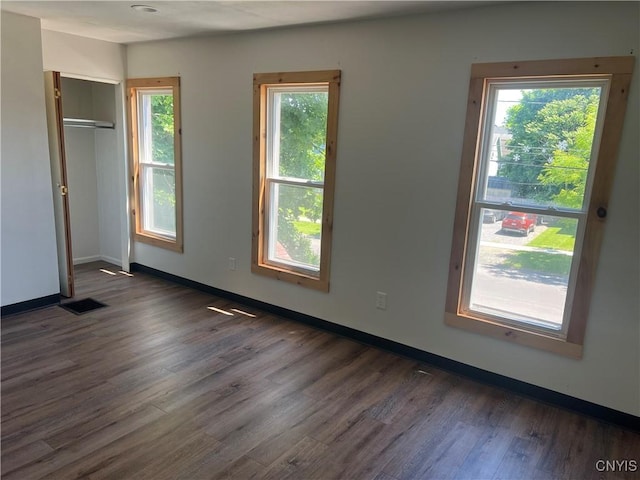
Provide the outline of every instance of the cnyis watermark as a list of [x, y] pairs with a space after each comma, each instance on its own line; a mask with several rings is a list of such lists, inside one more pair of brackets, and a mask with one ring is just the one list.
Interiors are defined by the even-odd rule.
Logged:
[[608, 460], [600, 459], [595, 462], [595, 469], [599, 472], [634, 472], [638, 471], [638, 461], [636, 460], [625, 459], [619, 460]]

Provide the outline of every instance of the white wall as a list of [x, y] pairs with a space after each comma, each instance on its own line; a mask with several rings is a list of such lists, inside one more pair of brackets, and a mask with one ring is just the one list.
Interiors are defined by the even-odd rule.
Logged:
[[122, 265], [122, 230], [126, 227], [121, 224], [122, 216], [126, 214], [124, 187], [121, 169], [114, 167], [114, 157], [119, 148], [117, 131], [112, 130], [100, 129], [95, 131], [95, 150], [96, 172], [98, 181], [97, 188], [100, 250], [100, 257], [105, 260], [118, 265]]
[[[56, 32], [42, 30], [43, 61], [45, 70], [59, 71], [63, 76], [92, 81], [88, 110], [82, 117], [115, 122], [115, 130], [94, 130], [94, 154], [97, 183], [94, 193], [97, 197], [94, 214], [98, 222], [98, 257], [120, 265], [128, 270], [128, 257], [129, 221], [128, 216], [126, 158], [124, 95], [124, 80], [126, 76], [126, 51], [123, 45]], [[74, 244], [74, 258], [90, 257], [77, 249]], [[78, 242], [91, 241], [94, 246], [95, 240], [93, 236], [81, 238]], [[72, 217], [72, 232], [74, 237], [81, 234], [74, 226]], [[73, 140], [88, 133], [72, 132]], [[69, 148], [66, 153], [74, 155], [73, 148]], [[86, 205], [86, 211], [93, 205]]]
[[[587, 330], [583, 359], [578, 361], [448, 327], [443, 322], [450, 244], [471, 63], [637, 54], [639, 4], [619, 2], [523, 2], [407, 18], [130, 45], [126, 51], [130, 77], [181, 75], [182, 95], [184, 195], [184, 255], [135, 243], [135, 261], [161, 270], [367, 332], [452, 359], [636, 415], [640, 415], [639, 236], [638, 92], [640, 71], [634, 76], [606, 232]], [[341, 68], [342, 74], [335, 203], [331, 291], [326, 294], [251, 274], [252, 73]], [[388, 311], [375, 310], [375, 291], [388, 292]], [[228, 256], [237, 258], [238, 270], [226, 270]]]
[[97, 183], [95, 149], [96, 145], [94, 131], [86, 128], [64, 127], [69, 195], [69, 205], [73, 260], [74, 264], [84, 263], [100, 259], [100, 245], [98, 215]]
[[117, 83], [126, 78], [125, 71], [126, 57], [125, 46], [119, 44], [47, 30], [42, 30], [42, 46], [44, 71], [58, 71], [63, 75], [94, 80], [104, 80]]
[[[98, 201], [97, 190], [95, 130], [86, 128], [68, 127], [64, 128], [69, 194], [69, 205], [73, 260], [74, 264], [100, 259], [100, 245], [98, 215]], [[76, 118], [93, 119], [93, 105], [92, 84], [88, 81], [65, 78], [61, 78], [62, 88], [63, 112], [65, 117]]]
[[1, 17], [1, 232], [1, 302], [3, 306], [56, 294], [60, 291], [59, 285], [48, 144], [44, 96], [40, 23], [38, 19], [2, 12]]
[[93, 114], [95, 119], [115, 122], [117, 129], [95, 129], [95, 153], [98, 183], [97, 187], [100, 247], [100, 254], [102, 259], [118, 264], [122, 264], [122, 229], [128, 245], [126, 222], [122, 224], [123, 216], [127, 217], [126, 200], [126, 181], [121, 178], [125, 169], [123, 156], [124, 140], [123, 124], [122, 120], [118, 121], [118, 108], [122, 113], [122, 104], [118, 102], [117, 93], [122, 86], [103, 83], [92, 82]]

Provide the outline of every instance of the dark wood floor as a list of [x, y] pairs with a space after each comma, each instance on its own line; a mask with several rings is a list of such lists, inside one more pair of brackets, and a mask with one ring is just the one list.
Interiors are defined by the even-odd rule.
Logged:
[[[371, 347], [145, 275], [125, 276], [113, 265], [93, 263], [78, 268], [78, 298], [92, 297], [110, 306], [78, 316], [56, 306], [2, 319], [2, 479], [30, 480], [39, 478], [186, 479], [222, 478], [286, 479], [548, 479], [639, 478], [639, 472], [597, 472], [597, 460], [640, 460], [640, 435], [515, 395]], [[228, 315], [206, 307], [223, 309]]]

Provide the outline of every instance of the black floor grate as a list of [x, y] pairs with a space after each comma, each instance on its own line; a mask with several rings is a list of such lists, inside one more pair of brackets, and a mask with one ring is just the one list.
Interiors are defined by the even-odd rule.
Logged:
[[77, 315], [80, 315], [99, 308], [108, 306], [91, 298], [87, 298], [82, 300], [74, 301], [62, 304], [59, 306]]

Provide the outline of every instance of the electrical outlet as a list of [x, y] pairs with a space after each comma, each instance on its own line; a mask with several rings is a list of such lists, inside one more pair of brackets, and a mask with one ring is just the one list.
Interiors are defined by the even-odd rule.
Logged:
[[229, 257], [228, 262], [228, 269], [231, 271], [235, 271], [236, 269], [236, 259], [232, 257]]
[[383, 292], [378, 291], [376, 294], [376, 307], [377, 309], [386, 310], [387, 306], [387, 294]]

